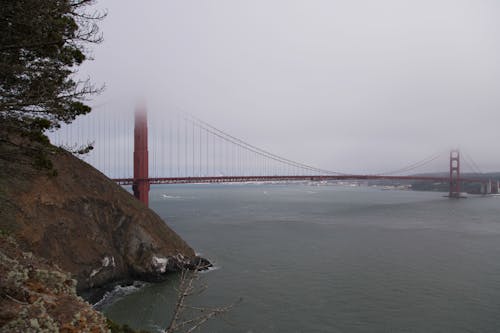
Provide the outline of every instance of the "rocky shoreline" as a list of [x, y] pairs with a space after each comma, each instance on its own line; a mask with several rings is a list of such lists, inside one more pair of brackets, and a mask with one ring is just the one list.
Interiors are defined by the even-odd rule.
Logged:
[[[2, 254], [2, 259], [9, 258], [4, 264], [5, 276], [18, 273], [7, 273], [9, 260], [25, 260], [25, 256], [31, 256], [47, 267], [52, 267], [55, 275], [64, 275], [64, 279], [57, 283], [68, 284], [68, 292], [75, 302], [90, 305], [77, 295], [81, 295], [91, 302], [119, 284], [129, 284], [136, 280], [153, 282], [164, 281], [173, 272], [178, 272], [184, 269], [206, 269], [212, 266], [209, 261], [196, 255], [193, 249], [183, 240], [156, 214], [100, 172], [68, 152], [47, 143], [33, 141], [28, 137], [0, 128], [0, 234], [8, 234], [10, 239], [15, 240], [18, 258]], [[17, 286], [26, 291], [34, 285], [41, 294], [37, 299], [51, 299], [47, 306], [58, 308], [65, 296], [49, 288], [47, 297], [43, 292], [45, 282], [36, 280], [36, 271], [30, 270], [33, 265], [21, 269], [22, 283]], [[0, 299], [3, 309], [16, 308], [18, 304], [30, 308], [34, 303], [23, 298], [24, 292], [11, 296], [20, 303], [9, 299], [8, 283], [2, 274], [2, 295]], [[5, 328], [13, 317], [2, 310], [0, 317], [0, 332], [7, 332]], [[35, 315], [22, 306], [26, 326]], [[75, 315], [75, 309], [70, 307], [61, 313], [64, 318]], [[102, 325], [102, 318], [94, 317]], [[37, 313], [49, 311], [40, 308]]]
[[170, 275], [185, 270], [192, 270], [205, 271], [213, 267], [212, 263], [207, 259], [199, 256], [197, 256], [192, 259], [186, 260], [178, 260], [174, 257], [170, 258], [166, 258], [166, 263], [162, 260], [154, 266], [158, 270], [154, 273], [150, 273], [134, 276], [128, 279], [120, 280], [115, 281], [95, 287], [91, 287], [85, 290], [81, 290], [78, 294], [89, 303], [94, 305], [101, 301], [108, 294], [117, 288], [138, 287], [142, 287], [146, 283], [156, 283], [166, 281]]
[[[77, 294], [76, 288], [77, 282], [68, 272], [64, 272], [56, 265], [31, 253], [22, 250], [13, 237], [0, 234], [0, 333], [7, 332], [46, 332], [79, 332], [83, 331], [100, 332], [108, 332], [110, 322], [99, 312], [100, 307], [91, 305], [99, 301], [108, 293], [119, 286], [141, 288], [144, 284], [134, 280], [115, 282], [95, 288], [89, 288]], [[143, 281], [156, 282], [165, 280], [178, 269], [194, 269], [205, 270], [213, 265], [207, 260], [198, 256], [189, 262], [176, 262], [172, 260], [170, 265], [160, 266], [160, 275], [143, 276]]]

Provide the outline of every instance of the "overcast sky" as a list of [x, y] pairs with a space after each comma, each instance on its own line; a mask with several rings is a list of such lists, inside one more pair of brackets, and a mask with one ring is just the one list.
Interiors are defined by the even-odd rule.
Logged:
[[395, 169], [449, 148], [459, 147], [473, 157], [483, 170], [500, 170], [499, 136], [500, 108], [500, 2], [496, 0], [324, 0], [275, 0], [135, 1], [101, 0], [96, 7], [108, 9], [108, 17], [100, 25], [104, 35], [104, 43], [92, 49], [95, 60], [84, 65], [80, 74], [90, 76], [95, 83], [106, 83], [106, 91], [93, 102], [115, 112], [132, 110], [139, 100], [144, 99], [150, 112], [166, 112], [172, 109], [185, 110], [214, 125], [253, 144], [286, 157], [327, 169], [349, 172], [373, 172]]

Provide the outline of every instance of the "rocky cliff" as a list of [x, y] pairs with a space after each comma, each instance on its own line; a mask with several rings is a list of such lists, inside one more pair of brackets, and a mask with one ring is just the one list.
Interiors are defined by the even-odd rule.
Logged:
[[30, 252], [22, 252], [12, 237], [8, 237], [0, 234], [0, 332], [64, 332], [68, 333], [77, 332], [109, 332], [107, 321], [103, 315], [96, 311], [86, 302], [77, 296], [75, 288], [76, 282], [70, 275], [51, 265], [46, 261], [37, 257]]
[[0, 130], [0, 228], [14, 236], [25, 251], [29, 251], [56, 264], [64, 270], [71, 272], [78, 282], [77, 289], [82, 292], [90, 287], [98, 287], [111, 282], [136, 278], [150, 280], [163, 278], [167, 272], [192, 265], [195, 260], [194, 251], [152, 211], [146, 207], [126, 191], [89, 165], [65, 151], [47, 144], [37, 143], [26, 137]]

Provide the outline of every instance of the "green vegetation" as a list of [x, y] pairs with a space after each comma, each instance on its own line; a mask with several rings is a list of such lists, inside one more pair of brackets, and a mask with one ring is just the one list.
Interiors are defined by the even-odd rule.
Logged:
[[89, 58], [87, 45], [101, 42], [102, 38], [96, 23], [105, 17], [105, 13], [95, 12], [88, 12], [88, 8], [95, 0], [63, 0], [59, 1], [17, 0], [15, 1], [4, 1], [0, 7], [0, 81], [0, 123], [2, 127], [18, 129], [31, 134], [36, 141], [44, 141], [43, 131], [59, 127], [61, 123], [71, 123], [77, 116], [86, 114], [92, 110], [85, 102], [85, 98], [100, 91], [88, 79], [83, 81], [74, 79], [76, 68]]

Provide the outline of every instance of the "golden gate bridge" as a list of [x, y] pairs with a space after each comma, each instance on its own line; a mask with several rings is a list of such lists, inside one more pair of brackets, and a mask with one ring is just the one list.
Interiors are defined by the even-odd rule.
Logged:
[[[450, 198], [461, 198], [461, 183], [477, 183], [480, 187], [480, 192], [484, 194], [500, 192], [500, 181], [476, 177], [462, 177], [461, 156], [459, 150], [451, 150], [448, 158], [449, 164], [447, 172], [440, 176], [414, 175], [397, 175], [418, 169], [436, 160], [441, 154], [434, 155], [403, 168], [382, 174], [350, 174], [326, 170], [285, 158], [250, 144], [215, 127], [187, 113], [178, 114], [175, 120], [153, 124], [153, 134], [149, 130], [147, 113], [145, 107], [138, 107], [135, 113], [133, 128], [133, 141], [127, 131], [131, 131], [130, 121], [122, 117], [114, 120], [99, 121], [88, 126], [79, 126], [75, 131], [70, 128], [49, 134], [53, 143], [67, 148], [86, 142], [108, 143], [108, 149], [82, 157], [120, 185], [132, 185], [134, 196], [148, 206], [150, 185], [157, 184], [216, 183], [245, 182], [328, 181], [367, 180], [418, 181], [448, 183]], [[480, 175], [480, 170], [471, 158], [467, 158], [468, 165], [474, 171], [473, 175]], [[160, 128], [160, 132], [155, 132], [156, 127]]]

